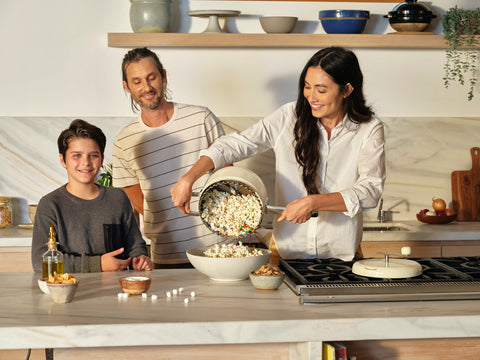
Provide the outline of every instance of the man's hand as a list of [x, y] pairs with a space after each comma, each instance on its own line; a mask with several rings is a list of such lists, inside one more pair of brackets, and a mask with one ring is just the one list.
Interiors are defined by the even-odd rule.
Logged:
[[132, 259], [132, 263], [134, 270], [141, 271], [149, 271], [153, 269], [153, 263], [150, 258], [144, 255], [140, 255], [139, 257], [135, 257]]
[[128, 269], [131, 262], [131, 258], [126, 259], [124, 260], [114, 257], [121, 254], [125, 251], [123, 247], [121, 248], [105, 254], [101, 256], [101, 268], [103, 272], [110, 271], [119, 271], [123, 270]]

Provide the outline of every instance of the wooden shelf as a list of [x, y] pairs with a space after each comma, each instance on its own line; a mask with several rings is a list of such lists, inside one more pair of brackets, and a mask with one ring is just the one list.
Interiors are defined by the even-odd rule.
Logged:
[[215, 33], [108, 33], [108, 47], [137, 47], [141, 46], [158, 47], [184, 47], [247, 48], [316, 48], [330, 46], [338, 46], [354, 48], [411, 48], [434, 49], [447, 49], [443, 35], [379, 34], [261, 34]]

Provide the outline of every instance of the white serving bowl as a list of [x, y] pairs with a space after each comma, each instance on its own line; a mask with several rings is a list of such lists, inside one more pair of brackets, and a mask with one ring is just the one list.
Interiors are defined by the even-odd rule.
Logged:
[[260, 23], [263, 30], [267, 33], [288, 33], [292, 32], [298, 20], [298, 17], [286, 16], [264, 16], [259, 18]]
[[218, 281], [238, 281], [248, 279], [250, 272], [254, 271], [263, 265], [267, 264], [272, 254], [270, 250], [266, 249], [260, 249], [263, 255], [244, 257], [240, 257], [218, 258], [208, 257], [203, 254], [209, 247], [189, 249], [186, 253], [190, 262], [196, 269], [210, 278], [210, 279]]

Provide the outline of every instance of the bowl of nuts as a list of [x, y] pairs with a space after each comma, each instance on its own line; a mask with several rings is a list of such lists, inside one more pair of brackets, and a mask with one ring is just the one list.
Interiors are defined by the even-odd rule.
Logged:
[[273, 291], [278, 289], [283, 282], [285, 275], [285, 273], [279, 269], [276, 265], [266, 264], [261, 267], [255, 271], [249, 274], [250, 280], [253, 286], [257, 289], [263, 291]]

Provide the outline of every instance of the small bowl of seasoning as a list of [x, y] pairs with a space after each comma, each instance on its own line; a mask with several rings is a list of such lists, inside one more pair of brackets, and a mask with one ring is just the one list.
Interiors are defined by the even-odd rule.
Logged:
[[119, 279], [120, 285], [124, 293], [127, 293], [131, 295], [136, 295], [146, 293], [150, 287], [151, 283], [151, 278], [147, 276], [127, 276]]

